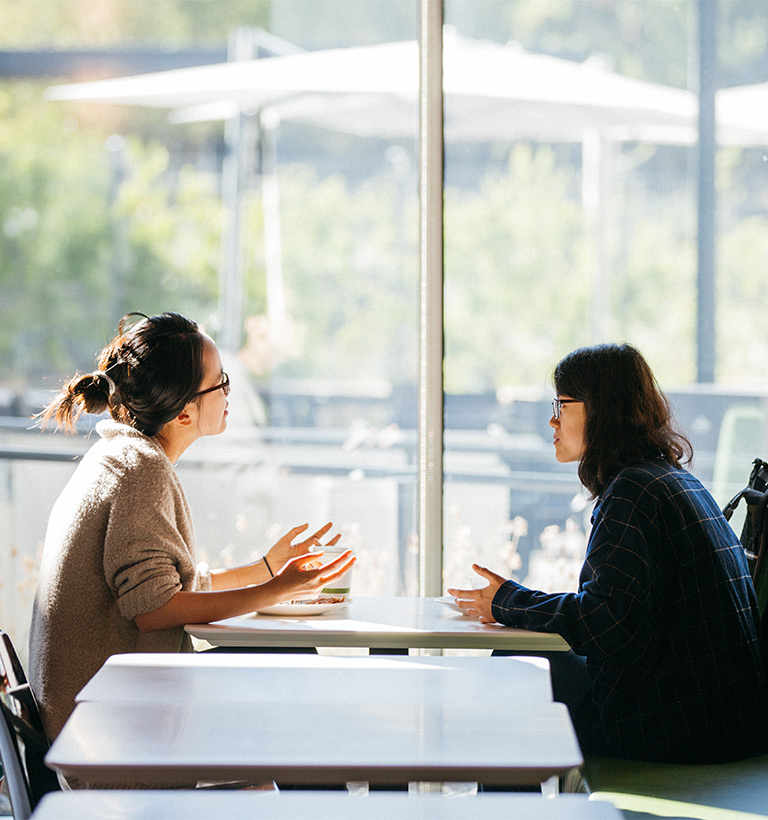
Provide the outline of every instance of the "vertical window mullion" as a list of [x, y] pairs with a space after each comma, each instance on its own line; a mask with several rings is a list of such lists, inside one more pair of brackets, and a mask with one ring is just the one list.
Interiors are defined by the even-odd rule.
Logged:
[[420, 0], [419, 97], [420, 231], [419, 350], [419, 410], [418, 519], [420, 558], [419, 587], [420, 595], [437, 596], [442, 595], [443, 533], [443, 303], [443, 195], [444, 161], [442, 60], [443, 42], [443, 0]]

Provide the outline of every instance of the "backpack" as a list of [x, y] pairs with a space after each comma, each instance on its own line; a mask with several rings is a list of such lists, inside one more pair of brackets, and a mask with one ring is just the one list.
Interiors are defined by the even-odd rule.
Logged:
[[765, 544], [768, 534], [766, 523], [766, 508], [768, 504], [768, 463], [756, 457], [750, 475], [748, 485], [731, 499], [723, 510], [723, 514], [728, 521], [743, 498], [746, 504], [746, 513], [740, 539], [745, 551], [750, 572], [755, 589], [760, 613], [764, 616], [768, 602], [768, 549]]

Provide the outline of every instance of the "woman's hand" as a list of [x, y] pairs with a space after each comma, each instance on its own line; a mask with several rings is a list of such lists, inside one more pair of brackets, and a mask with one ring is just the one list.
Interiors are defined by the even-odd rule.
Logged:
[[347, 550], [333, 560], [325, 564], [319, 564], [318, 559], [322, 556], [322, 552], [300, 555], [288, 561], [267, 585], [279, 592], [281, 600], [288, 600], [297, 596], [316, 593], [349, 570], [356, 560], [351, 551]]
[[[307, 530], [308, 524], [295, 527], [279, 539], [267, 552], [266, 557], [271, 572], [277, 575], [287, 562], [300, 555], [304, 555], [320, 545], [320, 541], [327, 533], [333, 525], [329, 522], [303, 541], [293, 544], [294, 540]], [[333, 546], [337, 544], [342, 534], [336, 534], [325, 546]]]
[[[232, 568], [211, 571], [211, 585], [214, 590], [220, 590], [241, 588], [265, 583], [278, 573], [286, 563], [297, 556], [306, 554], [319, 545], [321, 539], [333, 525], [328, 523], [306, 539], [293, 543], [308, 527], [308, 523], [295, 527], [283, 536], [270, 548], [265, 557], [253, 563]], [[342, 535], [338, 534], [327, 542], [326, 546], [335, 546]]]
[[499, 575], [477, 564], [473, 564], [472, 569], [477, 574], [488, 581], [488, 585], [479, 589], [458, 589], [450, 588], [446, 591], [456, 598], [456, 602], [465, 615], [476, 617], [483, 623], [494, 623], [495, 619], [492, 614], [491, 606], [494, 596], [506, 579]]
[[161, 607], [151, 612], [138, 615], [133, 619], [141, 632], [148, 633], [194, 623], [207, 623], [237, 616], [298, 597], [310, 597], [346, 572], [356, 560], [348, 549], [337, 558], [323, 565], [318, 565], [318, 558], [322, 557], [322, 552], [300, 555], [289, 560], [275, 576], [264, 583], [245, 587], [215, 591], [179, 591]]

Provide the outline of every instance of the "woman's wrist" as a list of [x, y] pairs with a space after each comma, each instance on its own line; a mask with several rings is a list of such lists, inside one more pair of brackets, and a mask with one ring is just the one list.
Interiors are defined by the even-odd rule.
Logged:
[[251, 586], [265, 583], [274, 577], [271, 564], [268, 563], [266, 556], [242, 568], [241, 578], [245, 581], [241, 586]]

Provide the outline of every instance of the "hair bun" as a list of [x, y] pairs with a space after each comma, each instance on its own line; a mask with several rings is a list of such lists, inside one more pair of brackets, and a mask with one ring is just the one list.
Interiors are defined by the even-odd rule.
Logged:
[[99, 370], [91, 374], [94, 380], [98, 380], [102, 379], [106, 381], [108, 389], [107, 392], [110, 399], [116, 391], [117, 387], [114, 381], [106, 372]]

